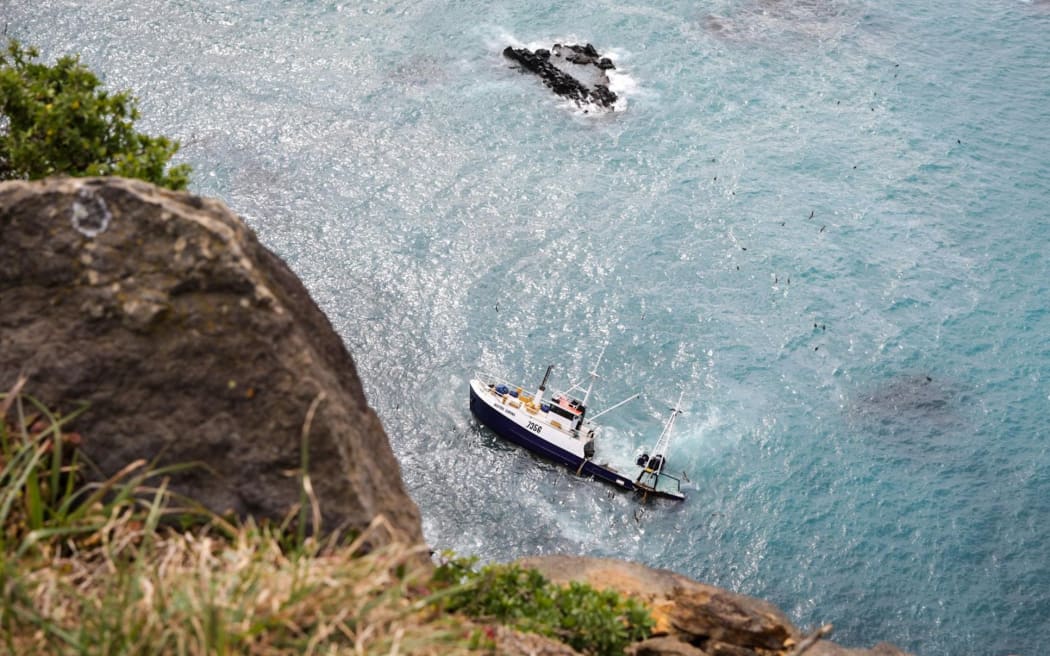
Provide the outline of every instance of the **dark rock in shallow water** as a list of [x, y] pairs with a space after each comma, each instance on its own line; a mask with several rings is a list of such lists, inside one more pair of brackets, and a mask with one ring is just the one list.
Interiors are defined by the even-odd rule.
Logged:
[[522, 70], [534, 73], [555, 93], [572, 101], [579, 106], [593, 106], [603, 109], [611, 109], [619, 97], [609, 87], [609, 79], [606, 71], [616, 68], [609, 58], [601, 56], [592, 44], [580, 45], [570, 45], [554, 44], [551, 50], [539, 49], [532, 51], [525, 48], [514, 48], [509, 46], [503, 50], [504, 56], [516, 62]]
[[68, 179], [0, 183], [0, 389], [8, 390], [21, 371], [29, 377], [26, 390], [50, 405], [65, 408], [84, 400], [90, 405], [74, 426], [84, 436], [81, 449], [106, 478], [138, 458], [165, 464], [201, 462], [207, 466], [172, 475], [171, 489], [218, 511], [279, 521], [299, 499], [300, 436], [308, 430], [310, 479], [320, 506], [323, 533], [338, 529], [362, 531], [380, 514], [389, 524], [388, 538], [376, 535], [373, 545], [394, 537], [416, 543], [422, 540], [419, 511], [405, 491], [398, 466], [377, 415], [369, 408], [349, 352], [297, 277], [222, 202], [164, 190], [142, 182], [114, 178]]
[[860, 393], [850, 406], [850, 414], [859, 423], [876, 428], [882, 433], [901, 436], [918, 435], [924, 430], [954, 431], [963, 428], [960, 424], [963, 418], [959, 411], [959, 399], [963, 393], [961, 387], [941, 378], [934, 378], [926, 374], [898, 376]]

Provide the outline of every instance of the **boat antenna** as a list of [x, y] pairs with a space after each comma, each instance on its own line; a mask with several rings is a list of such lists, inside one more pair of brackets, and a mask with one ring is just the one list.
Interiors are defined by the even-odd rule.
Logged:
[[591, 378], [581, 404], [586, 405], [593, 386], [594, 380], [598, 377], [597, 370], [600, 365], [602, 358], [607, 347], [607, 343], [603, 345], [603, 346], [593, 370], [589, 373]]

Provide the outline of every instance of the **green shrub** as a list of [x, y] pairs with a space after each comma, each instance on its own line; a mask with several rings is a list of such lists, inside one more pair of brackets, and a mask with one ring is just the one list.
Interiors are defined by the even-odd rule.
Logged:
[[38, 51], [11, 39], [5, 51], [0, 51], [0, 179], [37, 179], [58, 174], [74, 176], [120, 176], [140, 179], [173, 189], [185, 189], [191, 168], [185, 164], [167, 167], [180, 145], [164, 137], [153, 137], [134, 131], [133, 124], [139, 117], [136, 99], [127, 92], [111, 93], [104, 90], [99, 79], [75, 57], [63, 56], [52, 67], [38, 62]]
[[446, 586], [447, 594], [438, 596], [445, 610], [461, 613], [475, 619], [503, 623], [524, 631], [548, 636], [561, 641], [584, 653], [599, 655], [621, 654], [629, 644], [647, 638], [653, 625], [649, 612], [638, 600], [624, 597], [611, 590], [599, 591], [586, 584], [572, 582], [567, 586], [559, 586], [550, 582], [537, 571], [512, 564], [488, 565], [479, 569], [474, 569], [474, 559], [447, 558], [435, 571], [434, 582], [440, 586]]

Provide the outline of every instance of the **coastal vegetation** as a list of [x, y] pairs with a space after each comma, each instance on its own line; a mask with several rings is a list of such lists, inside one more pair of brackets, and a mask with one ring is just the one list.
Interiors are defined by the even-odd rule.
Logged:
[[465, 614], [471, 617], [498, 621], [524, 631], [552, 637], [569, 645], [580, 652], [607, 655], [622, 654], [627, 646], [648, 637], [654, 625], [648, 610], [635, 599], [622, 596], [613, 591], [600, 591], [580, 582], [570, 582], [566, 587], [552, 584], [536, 570], [513, 564], [489, 564], [478, 570], [474, 559], [460, 559], [448, 555], [435, 572], [434, 581], [452, 587], [441, 602], [447, 610]]
[[647, 611], [637, 602], [578, 583], [560, 588], [535, 571], [513, 565], [491, 565], [477, 569], [471, 559], [449, 557], [435, 569], [418, 547], [393, 544], [369, 550], [367, 532], [352, 539], [317, 539], [294, 528], [300, 508], [290, 508], [287, 521], [277, 526], [221, 517], [169, 492], [164, 477], [173, 472], [137, 460], [104, 482], [86, 483], [88, 466], [76, 447], [85, 437], [69, 428], [83, 408], [61, 416], [22, 391], [23, 380], [0, 399], [0, 636], [7, 653], [239, 654], [374, 653], [447, 654], [494, 651], [498, 627], [549, 636], [588, 654], [618, 654], [631, 642], [646, 637], [652, 624]]
[[151, 136], [135, 131], [134, 122], [140, 118], [136, 98], [126, 91], [112, 93], [104, 89], [98, 77], [75, 56], [62, 56], [52, 66], [38, 61], [39, 52], [12, 39], [0, 53], [0, 180], [21, 179], [33, 180], [60, 174], [78, 177], [110, 175], [141, 179], [172, 189], [186, 189], [191, 169], [187, 164], [169, 165], [179, 148], [179, 143], [162, 136]]

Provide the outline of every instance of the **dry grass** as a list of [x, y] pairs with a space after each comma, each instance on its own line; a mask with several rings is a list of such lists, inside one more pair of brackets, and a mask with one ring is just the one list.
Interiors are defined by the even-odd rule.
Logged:
[[[174, 508], [164, 482], [149, 486], [159, 473], [137, 462], [101, 485], [84, 486], [78, 476], [79, 464], [64, 420], [21, 394], [21, 383], [0, 398], [0, 653], [25, 654], [458, 654], [482, 645], [481, 632], [467, 620], [438, 612], [427, 589], [433, 573], [419, 547], [390, 545], [362, 554], [365, 544], [388, 529], [381, 517], [351, 544], [321, 543], [287, 527], [260, 527], [251, 522], [233, 524], [193, 507]], [[178, 532], [165, 520], [190, 514], [196, 527]]]
[[12, 653], [111, 654], [443, 654], [468, 652], [473, 627], [455, 618], [435, 613], [425, 596], [430, 570], [419, 566], [419, 552], [396, 544], [359, 556], [359, 543], [327, 550], [311, 549], [289, 555], [277, 537], [250, 526], [240, 528], [230, 540], [196, 532], [147, 535], [142, 525], [128, 516], [117, 517], [104, 533], [106, 539], [90, 550], [37, 562], [29, 569], [25, 561], [4, 563], [3, 606]]

